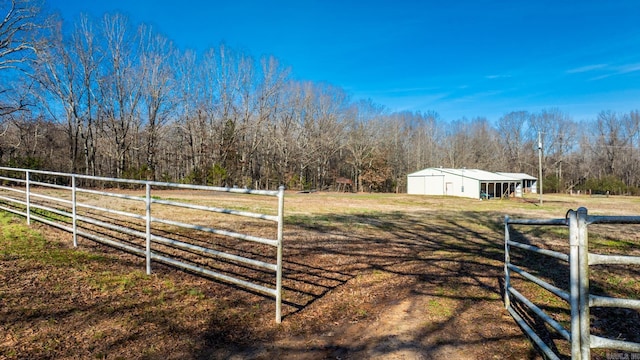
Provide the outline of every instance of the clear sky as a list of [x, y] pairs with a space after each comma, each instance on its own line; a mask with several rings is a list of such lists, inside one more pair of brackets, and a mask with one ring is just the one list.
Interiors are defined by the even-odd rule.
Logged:
[[640, 1], [615, 0], [549, 1], [545, 0], [511, 1], [460, 0], [450, 1], [389, 0], [227, 0], [223, 1], [165, 0], [47, 0], [48, 6], [60, 12], [65, 21], [75, 21], [80, 13], [99, 16], [106, 12], [121, 12], [137, 23], [142, 22], [152, 25], [182, 49], [204, 50], [223, 43], [256, 57], [272, 55], [291, 68], [295, 79], [329, 83], [344, 88], [354, 99], [369, 98], [393, 111], [437, 111], [445, 121], [482, 116], [494, 121], [505, 113], [522, 110], [533, 112], [554, 107], [566, 112], [576, 120], [593, 119], [601, 109], [625, 112], [640, 109]]

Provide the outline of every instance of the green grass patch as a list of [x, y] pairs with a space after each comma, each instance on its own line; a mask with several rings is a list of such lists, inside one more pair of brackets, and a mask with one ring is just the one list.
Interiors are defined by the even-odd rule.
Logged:
[[18, 258], [56, 266], [68, 266], [85, 265], [92, 262], [107, 261], [108, 259], [102, 255], [78, 250], [63, 248], [57, 245], [53, 245], [45, 240], [42, 234], [26, 225], [23, 218], [0, 212], [0, 224], [2, 224], [2, 230], [0, 233], [0, 259], [8, 260]]
[[600, 236], [596, 234], [590, 233], [589, 236], [589, 243], [592, 247], [599, 248], [604, 248], [620, 250], [627, 250], [631, 249], [638, 248], [638, 244], [628, 240], [611, 238], [607, 236]]
[[146, 274], [142, 271], [136, 271], [126, 273], [120, 273], [109, 271], [103, 271], [90, 278], [90, 284], [91, 286], [104, 292], [123, 292], [136, 287], [146, 278]]
[[428, 312], [438, 316], [443, 317], [450, 318], [453, 313], [452, 305], [447, 303], [446, 299], [442, 298], [438, 299], [432, 299], [428, 301], [428, 305], [427, 310]]
[[48, 210], [45, 210], [31, 207], [31, 213], [34, 215], [38, 216], [54, 221], [60, 222], [62, 223], [71, 221], [71, 217], [58, 214]]
[[195, 288], [191, 288], [187, 290], [187, 294], [198, 299], [203, 299], [205, 296], [202, 290]]

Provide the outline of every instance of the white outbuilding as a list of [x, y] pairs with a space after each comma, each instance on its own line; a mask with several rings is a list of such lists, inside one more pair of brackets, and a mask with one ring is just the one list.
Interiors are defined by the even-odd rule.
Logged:
[[536, 179], [526, 174], [502, 173], [497, 173], [476, 169], [427, 168], [407, 175], [407, 194], [432, 195], [444, 195], [473, 198], [478, 199], [487, 198], [517, 196], [521, 197], [527, 186], [534, 184]]

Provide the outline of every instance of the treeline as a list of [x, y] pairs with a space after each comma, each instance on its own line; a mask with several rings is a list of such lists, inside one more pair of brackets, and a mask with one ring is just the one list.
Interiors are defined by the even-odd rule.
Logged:
[[[265, 189], [273, 189], [282, 184], [292, 189], [323, 189], [332, 187], [338, 177], [351, 178], [357, 191], [406, 191], [406, 174], [428, 167], [466, 167], [496, 171], [523, 172], [538, 176], [538, 137], [542, 143], [545, 192], [587, 189], [617, 193], [636, 193], [640, 183], [640, 114], [636, 111], [622, 114], [603, 111], [594, 120], [578, 123], [556, 108], [533, 113], [524, 111], [508, 113], [495, 121], [479, 118], [451, 121], [440, 118], [436, 112], [390, 112], [369, 100], [352, 99], [343, 89], [329, 84], [300, 81], [274, 57], [255, 58], [223, 44], [202, 53], [181, 49], [146, 25], [133, 26], [123, 15], [106, 15], [100, 19], [82, 18], [70, 25], [42, 15], [30, 0], [4, 1], [7, 17], [16, 19], [13, 33], [0, 32], [0, 42], [20, 50], [0, 53], [0, 69], [5, 79], [0, 95], [0, 164], [95, 175]], [[11, 67], [1, 67], [10, 60]]]

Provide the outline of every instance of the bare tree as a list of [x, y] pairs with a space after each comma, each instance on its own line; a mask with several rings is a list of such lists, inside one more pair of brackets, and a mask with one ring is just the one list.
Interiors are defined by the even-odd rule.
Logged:
[[347, 161], [353, 168], [356, 181], [355, 184], [356, 191], [362, 191], [361, 186], [360, 177], [366, 164], [373, 159], [377, 148], [377, 140], [381, 134], [377, 131], [380, 128], [372, 125], [381, 120], [384, 110], [381, 106], [374, 103], [370, 101], [360, 101], [354, 107], [352, 116], [348, 123], [346, 148], [350, 151], [350, 155]]
[[81, 117], [83, 125], [81, 134], [83, 139], [85, 164], [85, 174], [97, 175], [96, 162], [97, 149], [95, 140], [98, 131], [97, 126], [97, 113], [99, 108], [98, 89], [98, 82], [99, 68], [102, 61], [102, 53], [95, 32], [93, 24], [87, 16], [81, 16], [78, 26], [73, 35], [73, 47], [76, 53], [78, 64], [81, 70], [82, 78], [82, 82], [81, 86], [83, 95], [81, 99], [83, 111]]
[[174, 67], [176, 83], [176, 93], [178, 103], [176, 107], [176, 120], [173, 124], [178, 128], [173, 130], [174, 139], [182, 144], [182, 148], [178, 147], [171, 162], [176, 161], [184, 163], [182, 165], [176, 164], [172, 166], [175, 170], [175, 175], [179, 177], [185, 177], [189, 174], [193, 174], [204, 167], [206, 140], [206, 118], [200, 114], [204, 112], [204, 93], [208, 82], [204, 81], [197, 60], [196, 54], [192, 51], [188, 51], [181, 53], [176, 53], [179, 59], [175, 61]]
[[427, 167], [438, 166], [442, 166], [442, 156], [440, 147], [444, 141], [444, 131], [441, 130], [440, 117], [436, 112], [416, 113], [404, 112], [400, 114], [405, 124], [408, 134], [407, 142], [409, 143], [405, 156], [407, 157], [409, 166], [408, 172], [416, 171]]
[[43, 44], [39, 39], [38, 30], [44, 28], [47, 22], [42, 16], [40, 7], [32, 0], [0, 0], [0, 15], [4, 15], [0, 21], [0, 75], [6, 78], [0, 88], [0, 117], [26, 108], [30, 105], [23, 93], [16, 91], [19, 87], [17, 84], [23, 83], [25, 79], [24, 74], [29, 72], [30, 64]]
[[142, 38], [141, 42], [142, 46], [140, 65], [143, 75], [141, 92], [142, 100], [145, 106], [146, 122], [146, 141], [145, 145], [146, 151], [146, 166], [150, 180], [156, 180], [157, 174], [156, 170], [158, 137], [161, 130], [168, 120], [170, 115], [176, 104], [174, 93], [175, 84], [171, 62], [175, 55], [172, 45], [166, 38], [154, 33], [150, 28], [142, 27], [141, 32]]
[[327, 184], [330, 176], [332, 181], [334, 176], [342, 175], [330, 170], [335, 170], [331, 163], [344, 148], [345, 136], [346, 118], [349, 111], [348, 95], [341, 89], [325, 84], [316, 87], [316, 100], [315, 111], [316, 125], [314, 137], [316, 143], [315, 148], [317, 149], [316, 162], [316, 182], [318, 188], [322, 188]]
[[[61, 26], [57, 26], [56, 31], [49, 35], [49, 46], [40, 51], [35, 62], [36, 73], [34, 77], [41, 87], [39, 92], [40, 102], [52, 119], [59, 124], [64, 124], [68, 142], [70, 170], [74, 172], [79, 171], [82, 163], [86, 174], [96, 175], [96, 155], [97, 151], [95, 141], [96, 131], [96, 121], [98, 106], [97, 92], [98, 82], [98, 71], [101, 61], [101, 52], [92, 22], [85, 16], [81, 16], [77, 25], [72, 33], [65, 38], [64, 32]], [[83, 162], [81, 156], [85, 157]]]
[[145, 69], [139, 65], [140, 47], [140, 36], [132, 31], [129, 26], [126, 18], [121, 15], [105, 15], [102, 25], [105, 43], [105, 61], [103, 65], [105, 72], [101, 74], [99, 82], [100, 95], [102, 100], [100, 115], [105, 127], [108, 131], [107, 139], [113, 142], [114, 150], [111, 156], [115, 163], [115, 175], [121, 177], [128, 164], [128, 153], [131, 148], [133, 133], [139, 126], [140, 116], [139, 106], [142, 96], [144, 73]]
[[272, 166], [266, 165], [266, 184], [273, 178], [270, 172], [272, 167], [274, 171], [276, 180], [279, 184], [293, 185], [297, 172], [297, 167], [298, 157], [303, 154], [300, 148], [301, 144], [298, 137], [302, 136], [302, 119], [304, 111], [303, 107], [304, 97], [303, 84], [299, 82], [290, 81], [286, 85], [281, 98], [282, 104], [282, 109], [275, 118], [273, 123], [269, 125], [268, 135], [270, 140], [263, 149], [265, 152], [264, 156], [268, 160], [272, 156]]
[[619, 115], [611, 111], [601, 111], [595, 123], [595, 138], [591, 150], [600, 155], [595, 157], [602, 162], [601, 172], [600, 176], [605, 175], [614, 175], [622, 178], [624, 174], [625, 161], [625, 157], [633, 146], [633, 141], [638, 135], [639, 128], [640, 124], [638, 115], [634, 111], [630, 114]]
[[390, 172], [388, 181], [390, 186], [386, 191], [400, 192], [406, 190], [406, 174], [410, 172], [408, 163], [412, 160], [406, 155], [412, 153], [409, 149], [410, 143], [410, 131], [407, 126], [404, 116], [409, 113], [395, 113], [387, 116], [384, 122], [384, 128], [382, 131], [381, 147]]
[[446, 157], [444, 166], [454, 168], [461, 168], [470, 163], [471, 152], [473, 151], [468, 145], [471, 140], [468, 133], [468, 120], [464, 118], [451, 122], [447, 127], [445, 141], [441, 148]]
[[208, 156], [204, 160], [204, 166], [201, 170], [207, 173], [213, 171], [216, 185], [237, 185], [240, 143], [241, 138], [239, 122], [239, 106], [241, 102], [241, 83], [243, 74], [238, 69], [244, 55], [235, 52], [222, 43], [217, 49], [212, 49], [205, 54], [201, 66], [204, 81], [203, 106], [199, 114], [204, 128], [206, 139], [204, 143]]
[[[272, 161], [271, 157], [272, 143], [277, 140], [270, 135], [268, 129], [276, 122], [281, 110], [284, 99], [283, 94], [289, 77], [290, 69], [282, 67], [277, 59], [271, 56], [261, 58], [259, 78], [253, 80], [255, 89], [253, 97], [255, 99], [254, 116], [250, 116], [247, 110], [247, 106], [244, 106], [245, 112], [243, 118], [246, 125], [244, 126], [245, 140], [241, 156], [242, 172], [257, 188], [262, 176], [262, 169], [270, 169]], [[247, 86], [243, 86], [244, 92], [248, 92]], [[249, 93], [242, 98], [250, 98]], [[270, 187], [265, 182], [265, 187]], [[247, 186], [248, 181], [244, 181]]]
[[627, 126], [637, 129], [631, 137], [626, 151], [623, 172], [624, 180], [627, 186], [636, 187], [640, 187], [640, 112], [636, 110], [637, 111], [632, 111], [625, 115]]
[[317, 133], [316, 129], [317, 125], [314, 108], [315, 96], [314, 85], [310, 82], [304, 82], [302, 90], [302, 96], [300, 104], [301, 108], [299, 114], [298, 132], [297, 141], [298, 155], [296, 158], [296, 164], [298, 175], [298, 181], [301, 189], [308, 186], [313, 186], [309, 180], [312, 176], [308, 173], [312, 171], [312, 167], [317, 157], [318, 151], [317, 144], [315, 137]]
[[563, 166], [566, 162], [566, 157], [571, 149], [575, 146], [576, 129], [575, 125], [569, 116], [563, 113], [558, 109], [544, 109], [538, 114], [530, 118], [531, 123], [529, 127], [530, 131], [530, 138], [537, 138], [539, 133], [544, 148], [543, 157], [543, 162], [545, 170], [557, 179], [557, 186], [556, 191], [565, 191], [565, 186], [563, 176]]
[[498, 120], [497, 127], [500, 137], [502, 148], [502, 167], [517, 172], [531, 172], [531, 170], [536, 168], [531, 152], [533, 142], [529, 136], [530, 132], [527, 132], [527, 128], [531, 123], [531, 114], [523, 111], [509, 113], [505, 115]]
[[465, 160], [464, 167], [485, 169], [491, 171], [504, 171], [499, 162], [500, 147], [497, 141], [498, 137], [498, 132], [490, 123], [486, 118], [479, 117], [469, 121], [464, 131], [467, 135], [468, 141], [465, 146], [468, 148]]

